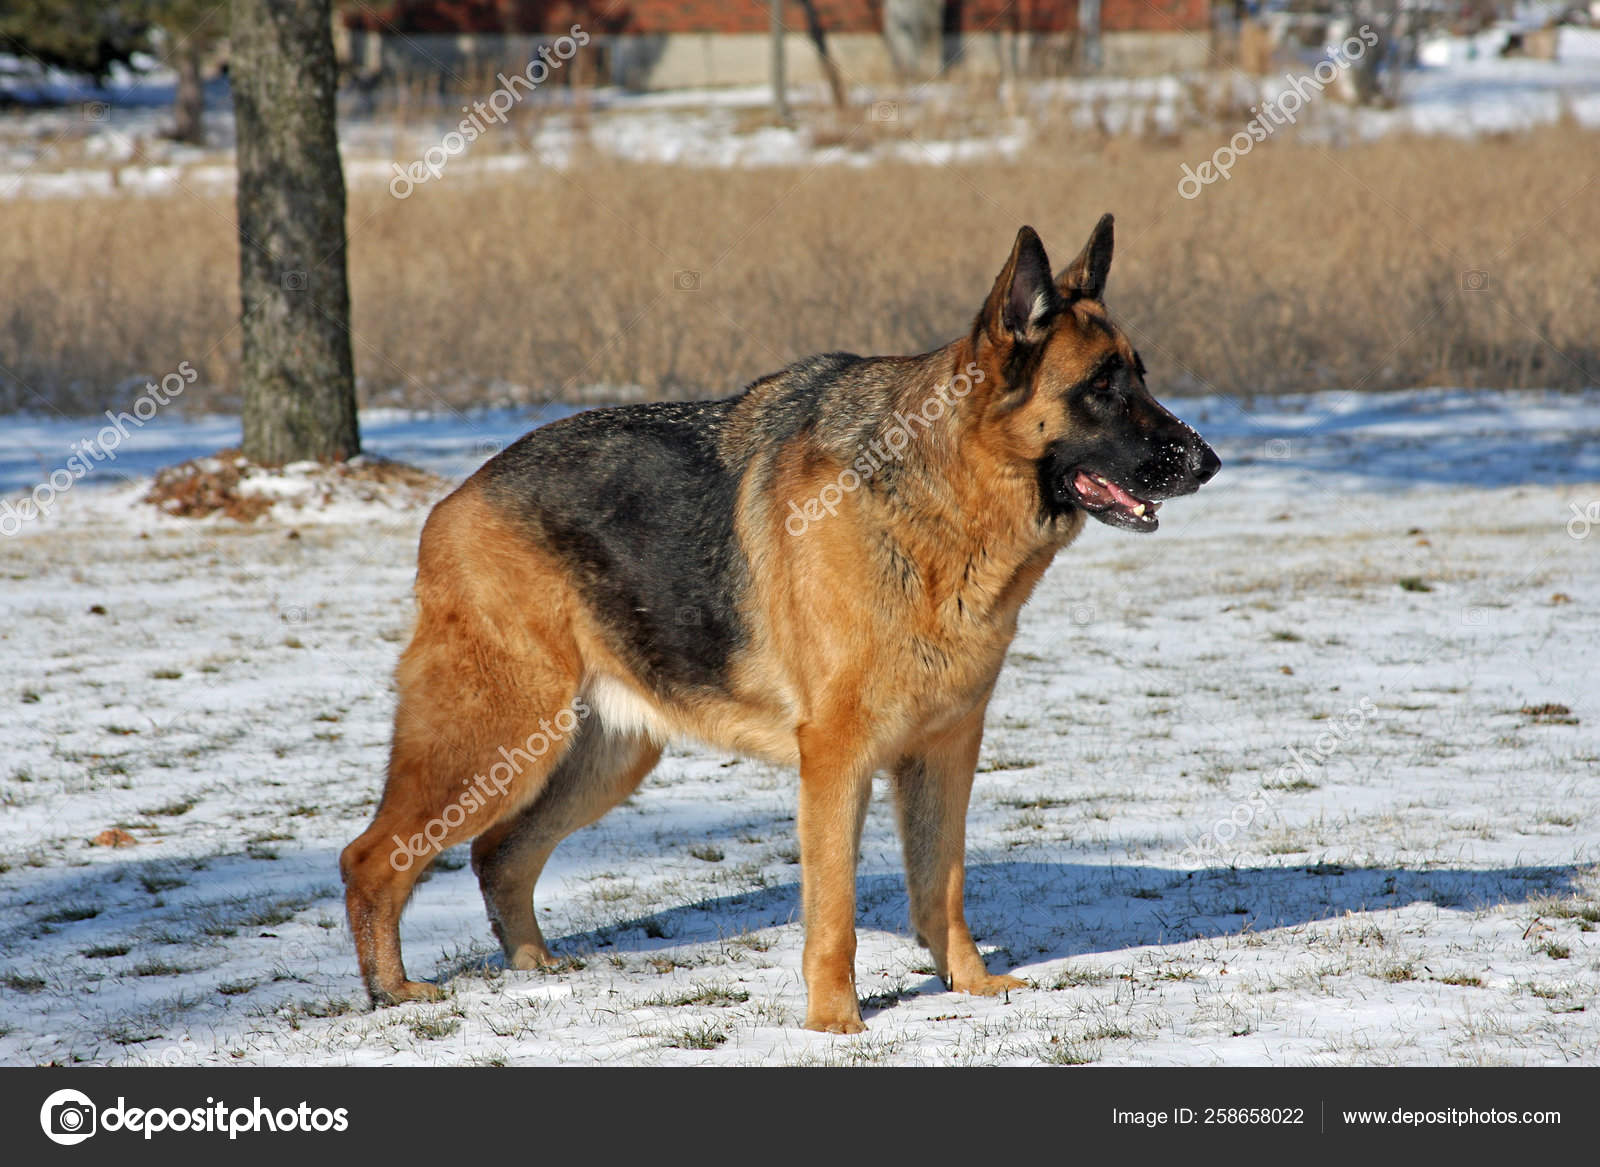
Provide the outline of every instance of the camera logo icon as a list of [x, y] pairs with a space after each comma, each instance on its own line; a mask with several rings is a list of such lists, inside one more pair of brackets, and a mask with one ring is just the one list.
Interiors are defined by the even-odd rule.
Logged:
[[1574, 516], [1566, 523], [1566, 530], [1570, 538], [1579, 541], [1586, 539], [1596, 525], [1600, 523], [1600, 500], [1589, 502], [1586, 508], [1580, 508], [1576, 502], [1569, 502], [1569, 508]]
[[41, 1107], [40, 1120], [43, 1131], [50, 1140], [60, 1145], [76, 1145], [94, 1135], [97, 1129], [97, 1107], [83, 1092], [71, 1089], [60, 1089], [49, 1095]]

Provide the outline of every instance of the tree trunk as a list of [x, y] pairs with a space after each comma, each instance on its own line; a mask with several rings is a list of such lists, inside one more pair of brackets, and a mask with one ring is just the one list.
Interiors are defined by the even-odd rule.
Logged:
[[792, 120], [787, 100], [784, 39], [783, 0], [769, 0], [769, 13], [771, 60], [771, 75], [773, 95], [773, 112], [775, 120], [781, 125], [788, 126]]
[[942, 66], [943, 14], [944, 6], [941, 0], [882, 0], [882, 13], [885, 37], [896, 70], [902, 83], [926, 81], [938, 75]]
[[202, 73], [202, 60], [204, 48], [197, 37], [192, 37], [174, 54], [177, 77], [174, 140], [195, 145], [204, 145], [204, 95]]
[[232, 0], [230, 77], [237, 124], [237, 214], [241, 261], [243, 453], [266, 466], [301, 460], [340, 461], [358, 454], [360, 447], [350, 342], [345, 229], [346, 199], [335, 121], [336, 69], [329, 0]]
[[1101, 24], [1101, 0], [1078, 0], [1077, 12], [1079, 37], [1081, 46], [1080, 65], [1083, 71], [1091, 73], [1099, 72], [1103, 63]]
[[818, 53], [823, 71], [829, 85], [834, 105], [838, 111], [848, 108], [848, 94], [841, 73], [828, 50], [825, 31], [822, 25], [814, 0], [800, 0], [807, 25], [808, 33]]

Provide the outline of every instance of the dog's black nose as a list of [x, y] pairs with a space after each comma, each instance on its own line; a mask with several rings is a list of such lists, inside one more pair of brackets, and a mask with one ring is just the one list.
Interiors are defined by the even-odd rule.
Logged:
[[1191, 455], [1191, 472], [1198, 484], [1204, 484], [1214, 477], [1222, 465], [1220, 460], [1208, 444], [1201, 441]]

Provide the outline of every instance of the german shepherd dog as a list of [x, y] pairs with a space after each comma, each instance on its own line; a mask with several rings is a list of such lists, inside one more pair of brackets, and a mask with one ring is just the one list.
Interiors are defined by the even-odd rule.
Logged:
[[656, 764], [665, 742], [684, 737], [798, 768], [807, 1028], [842, 1034], [863, 1030], [854, 979], [855, 871], [873, 774], [892, 776], [914, 930], [950, 989], [989, 996], [1024, 984], [987, 970], [964, 920], [964, 828], [987, 706], [1025, 601], [1056, 554], [1093, 518], [1127, 532], [1156, 531], [1159, 500], [1195, 492], [1221, 465], [1209, 445], [1147, 392], [1142, 362], [1101, 302], [1114, 244], [1109, 214], [1058, 278], [1035, 231], [1025, 226], [967, 335], [925, 355], [865, 358], [840, 352], [807, 358], [722, 401], [627, 406], [579, 413], [530, 432], [492, 459], [432, 511], [420, 538], [415, 633], [397, 668], [398, 703], [386, 786], [372, 825], [342, 852], [341, 867], [361, 973], [375, 1004], [439, 997], [439, 986], [406, 978], [397, 922], [418, 877], [438, 851], [472, 838], [472, 864], [509, 969], [530, 969], [556, 962], [535, 918], [532, 889], [555, 845], [626, 798]]

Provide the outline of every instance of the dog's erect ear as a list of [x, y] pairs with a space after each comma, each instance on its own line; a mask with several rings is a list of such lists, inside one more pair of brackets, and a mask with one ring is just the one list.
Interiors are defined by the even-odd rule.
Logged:
[[1049, 259], [1036, 232], [1030, 226], [1023, 226], [1018, 233], [1010, 258], [995, 283], [983, 310], [983, 325], [991, 340], [998, 344], [1015, 342], [1034, 343], [1044, 338], [1050, 317], [1059, 309], [1059, 297], [1051, 279]]
[[1097, 300], [1102, 299], [1113, 252], [1113, 216], [1107, 212], [1100, 218], [1082, 252], [1062, 272], [1057, 283], [1058, 292], [1069, 301], [1082, 298]]

